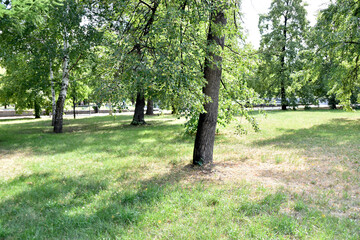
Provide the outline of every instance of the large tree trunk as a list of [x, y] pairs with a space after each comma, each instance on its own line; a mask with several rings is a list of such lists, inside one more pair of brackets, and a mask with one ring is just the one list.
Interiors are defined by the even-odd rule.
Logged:
[[52, 62], [50, 62], [50, 76], [51, 86], [52, 102], [52, 126], [54, 126], [55, 122], [56, 106], [55, 90], [54, 85], [54, 79], [52, 67]]
[[[63, 69], [62, 78], [62, 83], [61, 88], [58, 99], [56, 105], [55, 117], [54, 128], [54, 132], [57, 133], [62, 133], [63, 123], [63, 116], [64, 106], [67, 94], [67, 90], [69, 85], [69, 53], [68, 51], [69, 47], [69, 43], [67, 38], [67, 34], [68, 35], [66, 27], [64, 29], [64, 53], [62, 71]], [[67, 6], [67, 14], [69, 11], [69, 6]]]
[[143, 90], [138, 90], [137, 95], [136, 101], [135, 110], [132, 122], [131, 124], [134, 125], [141, 125], [146, 124], [145, 120], [144, 119], [144, 113], [145, 101], [144, 94]]
[[172, 111], [171, 114], [176, 115], [179, 113], [178, 108], [174, 105], [171, 106]]
[[336, 102], [337, 104], [336, 99], [336, 98], [334, 94], [332, 94], [328, 99], [328, 104], [331, 110], [332, 109], [337, 109]]
[[[209, 52], [205, 60], [204, 76], [207, 81], [207, 83], [203, 89], [203, 93], [211, 98], [211, 101], [204, 104], [205, 112], [200, 114], [195, 142], [195, 145], [193, 155], [193, 165], [202, 165], [211, 164], [213, 161], [213, 152], [218, 112], [218, 103], [220, 84], [222, 72], [222, 57], [213, 52]], [[219, 34], [219, 28], [224, 28], [226, 24], [226, 18], [223, 9], [216, 9], [211, 15], [208, 35], [207, 40], [207, 45], [210, 46], [214, 42], [223, 49], [224, 48], [225, 36]], [[219, 5], [223, 5], [221, 1]]]
[[147, 105], [146, 115], [153, 115], [154, 113], [154, 107], [153, 102], [150, 98], [149, 100], [148, 98]]

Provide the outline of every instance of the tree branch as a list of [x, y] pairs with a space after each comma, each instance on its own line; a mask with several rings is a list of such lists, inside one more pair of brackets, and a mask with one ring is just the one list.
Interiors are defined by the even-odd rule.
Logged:
[[68, 75], [72, 69], [77, 65], [79, 61], [82, 56], [82, 54], [80, 54], [77, 59], [75, 63], [71, 66], [68, 72]]
[[316, 52], [317, 53], [322, 49], [327, 47], [331, 45], [342, 44], [360, 44], [360, 42], [350, 41], [340, 41], [338, 42], [334, 42], [326, 44], [320, 47]]
[[153, 10], [153, 7], [152, 7], [147, 3], [141, 0], [139, 2], [145, 5], [152, 10]]

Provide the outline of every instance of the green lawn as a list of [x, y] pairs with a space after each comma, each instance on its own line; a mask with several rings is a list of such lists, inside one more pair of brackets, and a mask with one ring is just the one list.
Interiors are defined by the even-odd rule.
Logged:
[[183, 134], [183, 121], [168, 115], [147, 118], [149, 125], [138, 127], [130, 126], [131, 116], [97, 117], [65, 121], [64, 134], [53, 135], [49, 120], [0, 120], [0, 239], [360, 239], [360, 114], [340, 111], [275, 111], [268, 113], [267, 117], [257, 114], [262, 131], [258, 133], [251, 131], [246, 135], [235, 135], [235, 123], [221, 130], [216, 139], [215, 163], [211, 171], [190, 167], [194, 138]]

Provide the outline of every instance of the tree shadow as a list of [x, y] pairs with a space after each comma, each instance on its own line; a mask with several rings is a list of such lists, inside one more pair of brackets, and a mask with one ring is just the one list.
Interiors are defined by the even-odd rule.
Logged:
[[[116, 180], [122, 187], [117, 189], [110, 187], [111, 183], [105, 178], [98, 179], [97, 176], [104, 176], [104, 172], [98, 172], [94, 174], [74, 177], [61, 177], [48, 173], [25, 175], [20, 176], [7, 183], [0, 184], [0, 189], [12, 190], [16, 193], [0, 201], [0, 239], [89, 239], [95, 236], [113, 238], [124, 233], [131, 227], [135, 227], [148, 211], [154, 208], [165, 197], [168, 192], [174, 191], [173, 186], [190, 173], [179, 167], [174, 167], [164, 174], [152, 177], [144, 180], [134, 179], [130, 182], [121, 178]], [[137, 187], [133, 186], [135, 182]]]
[[[181, 124], [171, 124], [172, 120], [162, 120], [152, 116], [148, 124], [143, 126], [133, 126], [128, 123], [129, 116], [118, 116], [115, 120], [111, 117], [96, 117], [92, 119], [67, 120], [67, 132], [60, 134], [48, 134], [52, 131], [50, 126], [44, 126], [50, 122], [29, 123], [17, 124], [10, 128], [5, 128], [0, 134], [0, 141], [3, 146], [0, 146], [8, 150], [16, 151], [26, 149], [31, 149], [31, 153], [40, 156], [44, 156], [62, 154], [69, 152], [81, 152], [84, 154], [92, 154], [107, 152], [117, 157], [123, 157], [136, 154], [140, 157], [144, 157], [148, 156], [150, 152], [155, 152], [154, 156], [163, 157], [176, 155], [179, 149], [166, 148], [166, 146], [188, 144], [173, 136], [179, 136], [183, 141], [187, 136], [180, 136], [181, 128]], [[117, 149], [110, 149], [109, 147]]]
[[30, 120], [34, 121], [38, 121], [38, 119], [36, 119], [33, 117], [26, 117], [28, 118], [24, 117], [26, 118], [15, 118], [11, 119], [13, 118], [0, 119], [0, 122], [4, 122], [4, 123], [8, 122], [23, 121], [30, 121], [28, 120], [32, 121]]
[[[0, 189], [12, 194], [0, 201], [0, 239], [25, 239], [29, 238], [42, 239], [87, 239], [92, 238], [96, 235], [111, 238], [137, 223], [143, 216], [146, 209], [151, 209], [156, 202], [161, 200], [165, 193], [187, 173], [180, 168], [173, 166], [168, 173], [142, 180], [147, 169], [143, 169], [141, 164], [133, 167], [129, 161], [124, 164], [117, 164], [111, 175], [95, 167], [82, 176], [61, 177], [60, 172], [55, 169], [48, 170], [43, 173], [20, 176], [0, 184]], [[50, 134], [41, 131], [48, 122], [35, 122], [17, 124], [0, 133], [0, 152], [2, 147], [10, 157], [11, 152], [31, 150], [29, 154], [42, 157], [61, 155], [71, 152], [78, 152], [81, 156], [107, 153], [109, 157], [90, 160], [91, 163], [115, 160], [121, 162], [122, 158], [135, 155], [144, 162], [149, 157], [170, 159], [176, 157], [182, 150], [182, 144], [186, 144], [174, 138], [182, 126], [178, 124], [171, 124], [171, 120], [158, 120], [155, 116], [149, 124], [141, 127], [131, 126], [125, 122], [130, 118], [126, 116], [115, 121], [109, 117], [94, 119], [81, 119], [69, 122], [68, 128], [72, 124], [76, 125], [76, 131], [62, 134]], [[73, 159], [74, 163], [70, 167], [77, 167], [77, 159]], [[114, 189], [114, 185], [119, 186], [119, 190]], [[64, 160], [64, 164], [69, 164], [68, 160]]]

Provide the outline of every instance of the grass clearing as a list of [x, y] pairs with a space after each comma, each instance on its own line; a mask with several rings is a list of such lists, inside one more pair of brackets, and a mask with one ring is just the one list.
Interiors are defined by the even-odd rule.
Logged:
[[0, 239], [317, 239], [360, 239], [360, 182], [359, 178], [360, 164], [360, 114], [337, 111], [273, 111], [266, 118], [259, 115], [262, 131], [258, 134], [250, 130], [247, 136], [234, 135], [235, 124], [223, 129], [216, 139], [214, 167], [210, 170], [192, 168], [189, 164], [191, 160], [194, 138], [183, 134], [182, 121], [167, 115], [147, 118], [149, 125], [137, 127], [130, 126], [131, 116], [96, 117], [73, 120], [65, 119], [64, 134], [51, 134], [50, 120], [0, 120]]

